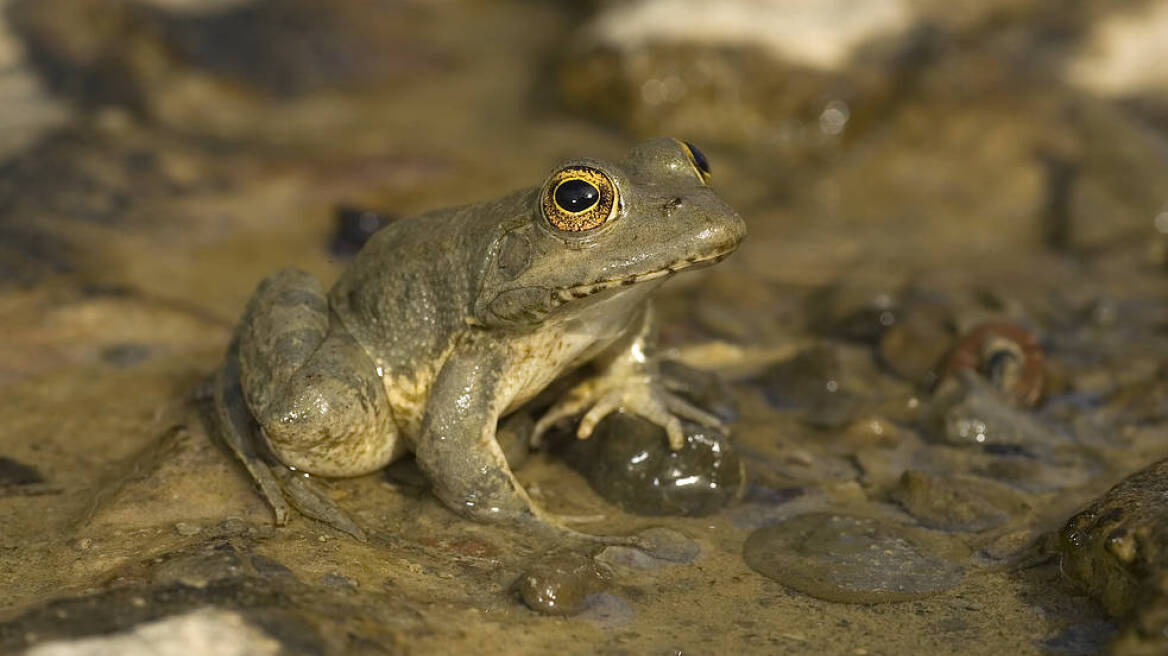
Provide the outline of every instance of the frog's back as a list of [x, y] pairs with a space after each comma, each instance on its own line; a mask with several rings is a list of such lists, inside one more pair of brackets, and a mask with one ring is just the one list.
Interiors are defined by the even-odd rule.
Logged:
[[424, 362], [431, 362], [446, 349], [454, 334], [463, 326], [475, 275], [469, 260], [464, 227], [473, 208], [456, 208], [393, 223], [374, 235], [330, 291], [330, 304], [349, 330], [368, 351], [380, 367], [402, 374]]

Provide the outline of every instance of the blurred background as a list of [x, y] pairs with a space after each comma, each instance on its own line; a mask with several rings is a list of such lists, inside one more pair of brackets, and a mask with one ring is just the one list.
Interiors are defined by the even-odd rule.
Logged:
[[[1008, 568], [1085, 503], [1130, 472], [1168, 452], [1168, 86], [1168, 0], [652, 0], [549, 2], [514, 0], [0, 0], [0, 445], [0, 464], [20, 461], [32, 469], [0, 469], [0, 491], [23, 501], [0, 506], [0, 582], [13, 582], [13, 604], [36, 604], [66, 588], [108, 582], [148, 536], [155, 553], [229, 533], [172, 531], [174, 523], [215, 525], [229, 511], [267, 527], [268, 512], [220, 455], [193, 456], [167, 471], [162, 455], [132, 471], [164, 470], [131, 496], [121, 472], [153, 443], [220, 358], [242, 306], [262, 276], [295, 265], [331, 281], [374, 229], [394, 220], [535, 185], [564, 157], [618, 158], [642, 137], [673, 136], [698, 144], [711, 161], [713, 188], [745, 217], [750, 234], [737, 254], [714, 268], [673, 280], [660, 301], [664, 342], [689, 363], [728, 374], [743, 413], [734, 437], [746, 464], [745, 499], [703, 540], [726, 618], [687, 601], [688, 574], [637, 598], [638, 629], [642, 647], [714, 635], [704, 622], [734, 623], [736, 645], [757, 648], [763, 638], [810, 653], [923, 653], [979, 645], [989, 653], [1095, 654], [1116, 632], [1100, 609], [1073, 595], [1055, 564], [1017, 574]], [[977, 521], [945, 530], [969, 549], [952, 562], [984, 573], [957, 596], [888, 611], [814, 601], [765, 588], [738, 557], [747, 534], [798, 508], [860, 507], [922, 524], [950, 512], [928, 504], [957, 497]], [[1005, 422], [1001, 443], [971, 444], [962, 436], [929, 434], [917, 410], [930, 402], [942, 358], [984, 321], [994, 321], [1027, 352], [1045, 352], [1043, 403], [996, 398], [971, 412]], [[434, 543], [433, 532], [463, 532], [421, 494], [392, 502], [372, 492], [363, 497], [370, 517], [387, 503], [404, 503], [417, 523], [379, 544], [411, 564], [440, 551], [390, 596], [430, 599], [459, 571], [463, 590], [486, 590], [450, 542]], [[72, 517], [96, 497], [110, 500], [78, 536], [106, 535], [121, 553], [78, 566], [75, 543], [48, 540], [44, 517]], [[410, 640], [467, 640], [446, 613], [425, 605]], [[268, 546], [301, 574], [319, 566], [292, 537]], [[567, 632], [507, 615], [530, 630], [527, 645], [562, 646]], [[977, 494], [1000, 483], [1024, 500], [997, 508]], [[180, 509], [159, 499], [213, 488], [226, 492]], [[532, 474], [553, 491], [564, 468], [556, 463]], [[352, 505], [375, 482], [338, 483]], [[911, 468], [937, 475], [922, 488], [900, 476]], [[467, 592], [450, 607], [503, 603]], [[23, 577], [3, 564], [35, 561], [43, 568]], [[749, 622], [806, 632], [776, 637]], [[1163, 588], [1147, 605], [1168, 618]], [[960, 489], [944, 487], [953, 474], [975, 481]], [[1165, 517], [1151, 524], [1167, 545]], [[743, 598], [760, 608], [737, 616]]]
[[755, 273], [791, 283], [816, 282], [853, 267], [899, 275], [934, 267], [977, 266], [988, 259], [1039, 270], [1051, 264], [1020, 259], [1052, 252], [1162, 266], [1168, 207], [1168, 4], [1149, 0], [1110, 2], [871, 0], [664, 0], [625, 2], [329, 2], [318, 0], [5, 0], [0, 35], [0, 158], [0, 245], [4, 280], [31, 281], [49, 271], [191, 298], [214, 292], [206, 303], [225, 310], [239, 305], [263, 271], [294, 258], [318, 268], [338, 204], [398, 215], [495, 196], [534, 183], [562, 156], [616, 156], [641, 136], [679, 135], [709, 151], [719, 189], [750, 221], [752, 237], [741, 258], [764, 263]]

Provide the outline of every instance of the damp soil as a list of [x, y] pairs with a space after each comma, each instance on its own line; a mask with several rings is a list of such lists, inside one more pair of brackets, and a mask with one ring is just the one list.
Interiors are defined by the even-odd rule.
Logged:
[[[1058, 536], [1066, 521], [1126, 476], [1168, 455], [1168, 243], [1153, 225], [1168, 171], [1164, 133], [1115, 107], [1014, 65], [1021, 54], [1060, 54], [1081, 25], [1040, 11], [1007, 12], [928, 34], [928, 55], [907, 71], [904, 52], [828, 84], [816, 76], [810, 97], [851, 101], [854, 132], [810, 143], [698, 120], [716, 190], [747, 220], [749, 235], [738, 253], [709, 270], [672, 279], [658, 298], [663, 343], [694, 400], [727, 421], [727, 432], [691, 432], [688, 450], [674, 454], [634, 417], [611, 417], [584, 446], [563, 435], [529, 454], [522, 439], [504, 446], [528, 492], [552, 512], [589, 519], [577, 529], [605, 535], [643, 534], [646, 548], [573, 544], [466, 522], [443, 508], [408, 458], [375, 475], [320, 483], [369, 536], [364, 543], [299, 516], [280, 528], [237, 464], [208, 431], [202, 387], [221, 361], [234, 321], [260, 278], [290, 264], [332, 281], [370, 229], [428, 209], [490, 198], [537, 183], [562, 157], [619, 157], [647, 128], [575, 97], [605, 88], [570, 65], [591, 60], [580, 27], [592, 9], [522, 2], [460, 3], [242, 2], [206, 15], [168, 10], [160, 3], [37, 0], [1, 4], [35, 74], [72, 108], [69, 121], [0, 162], [0, 653], [59, 639], [105, 635], [208, 606], [235, 612], [293, 653], [928, 654], [1092, 654], [1112, 644], [1130, 607], [1113, 616], [1088, 593], [1119, 583], [1072, 581], [1060, 570]], [[647, 48], [630, 76], [694, 66], [702, 52]], [[768, 83], [743, 97], [779, 110], [771, 96], [805, 89]], [[983, 87], [954, 101], [963, 74]], [[1009, 325], [1002, 341], [985, 340], [985, 325]], [[806, 104], [770, 121], [803, 121]], [[1040, 350], [1041, 394], [1029, 388]], [[720, 115], [696, 97], [693, 116]], [[1145, 603], [1163, 609], [1162, 591]]]

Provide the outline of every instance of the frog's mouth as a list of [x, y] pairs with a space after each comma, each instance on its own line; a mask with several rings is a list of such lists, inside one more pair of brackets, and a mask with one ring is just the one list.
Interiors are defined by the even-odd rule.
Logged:
[[677, 261], [659, 269], [643, 273], [633, 274], [623, 277], [591, 282], [559, 289], [552, 292], [552, 308], [559, 307], [567, 303], [612, 289], [669, 277], [685, 269], [709, 266], [717, 263], [729, 256], [735, 249], [736, 245], [711, 255], [689, 258]]

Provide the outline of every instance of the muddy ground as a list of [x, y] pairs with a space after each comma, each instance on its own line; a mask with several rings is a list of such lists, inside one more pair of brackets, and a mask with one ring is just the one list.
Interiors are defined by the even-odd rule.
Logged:
[[[83, 653], [91, 638], [233, 635], [240, 653], [1060, 654], [1164, 653], [1164, 513], [1153, 511], [1163, 466], [1093, 509], [1150, 498], [1128, 522], [1139, 551], [1094, 514], [1068, 534], [1067, 521], [1126, 476], [1168, 456], [1168, 85], [1108, 72], [1108, 43], [1139, 44], [1129, 25], [1155, 24], [1159, 3], [1131, 1], [1106, 10], [1084, 3], [833, 3], [798, 15], [835, 35], [871, 13], [875, 27], [833, 60], [773, 47], [739, 31], [710, 43], [663, 19], [642, 39], [637, 14], [608, 3], [8, 0], [0, 39], [0, 303], [0, 653]], [[243, 304], [263, 275], [292, 264], [332, 281], [363, 236], [338, 227], [364, 209], [392, 219], [534, 185], [565, 156], [618, 157], [638, 139], [662, 132], [696, 141], [710, 158], [715, 189], [747, 219], [749, 236], [737, 254], [713, 268], [671, 280], [659, 299], [663, 341], [676, 361], [719, 375], [696, 400], [734, 420], [729, 436], [692, 437], [694, 450], [677, 461], [654, 432], [627, 416], [607, 420], [588, 449], [564, 444], [522, 456], [516, 472], [536, 500], [558, 513], [603, 516], [586, 530], [617, 535], [663, 526], [669, 547], [651, 554], [564, 544], [464, 521], [441, 507], [410, 460], [365, 477], [323, 482], [329, 493], [369, 534], [364, 543], [300, 517], [282, 528], [209, 429], [199, 388], [217, 368]], [[580, 594], [571, 615], [541, 614], [516, 582], [536, 571]], [[710, 484], [685, 498], [671, 494], [671, 466]], [[630, 443], [643, 444], [653, 472], [627, 467]], [[669, 16], [684, 16], [698, 4], [678, 1]], [[711, 442], [730, 450], [724, 459], [706, 457]], [[772, 11], [757, 21], [796, 20]]]

